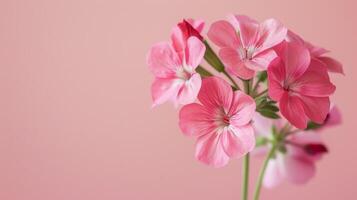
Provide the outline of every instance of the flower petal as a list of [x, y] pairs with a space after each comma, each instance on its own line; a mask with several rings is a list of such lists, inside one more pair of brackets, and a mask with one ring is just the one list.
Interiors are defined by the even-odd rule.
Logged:
[[264, 186], [268, 188], [272, 188], [275, 187], [281, 183], [285, 177], [281, 170], [283, 166], [282, 159], [282, 155], [278, 154], [277, 154], [276, 158], [270, 160], [267, 166], [265, 174], [263, 181]]
[[147, 63], [152, 73], [157, 77], [161, 78], [165, 78], [172, 77], [175, 73], [176, 71], [181, 65], [180, 59], [174, 50], [169, 43], [163, 42], [161, 43], [155, 44], [150, 50], [147, 57]]
[[239, 31], [239, 34], [244, 46], [245, 47], [256, 46], [254, 45], [258, 39], [259, 23], [247, 16], [243, 15], [236, 15], [232, 17], [230, 17], [230, 19], [231, 23], [235, 25], [237, 30]]
[[234, 157], [239, 158], [243, 156], [247, 153], [253, 150], [255, 146], [255, 141], [254, 130], [250, 124], [248, 125], [239, 127], [235, 126], [230, 126], [226, 128], [225, 129], [221, 134], [222, 134], [221, 142], [224, 149], [224, 150], [229, 157]]
[[233, 92], [231, 86], [224, 80], [218, 77], [209, 77], [202, 80], [202, 86], [198, 96], [199, 101], [206, 107], [213, 110], [222, 107], [228, 112], [229, 109], [231, 105], [233, 94]]
[[290, 96], [286, 91], [282, 96], [282, 97], [279, 103], [280, 110], [283, 116], [293, 125], [300, 129], [305, 129], [307, 125], [307, 119], [304, 111], [304, 107], [302, 101], [296, 96]]
[[262, 52], [253, 57], [251, 61], [250, 59], [247, 63], [246, 61], [246, 66], [250, 69], [257, 71], [263, 71], [267, 69], [269, 65], [277, 56], [274, 50], [268, 50], [263, 52]]
[[202, 81], [200, 76], [198, 73], [194, 73], [188, 81], [185, 81], [180, 90], [177, 97], [177, 103], [183, 105], [191, 103], [195, 101], [198, 95], [199, 91], [200, 90]]
[[255, 71], [250, 69], [246, 67], [245, 63], [243, 61], [230, 65], [226, 65], [227, 72], [232, 75], [237, 76], [242, 79], [247, 80], [253, 78], [255, 74]]
[[315, 174], [316, 170], [316, 168], [314, 162], [303, 157], [293, 156], [285, 156], [284, 159], [284, 171], [288, 180], [294, 183], [299, 184], [303, 184], [310, 180]]
[[237, 127], [243, 126], [248, 124], [252, 119], [254, 115], [256, 107], [255, 101], [248, 95], [240, 91], [235, 91], [234, 94], [232, 104], [228, 114], [229, 115], [231, 116], [230, 120], [230, 124], [231, 124]]
[[279, 101], [284, 93], [283, 83], [285, 79], [286, 71], [285, 73], [285, 68], [284, 64], [281, 59], [275, 59], [268, 68], [267, 72], [268, 76], [268, 91], [270, 98], [271, 98], [276, 101]]
[[179, 125], [181, 130], [185, 135], [190, 136], [199, 136], [211, 133], [215, 128], [215, 127], [214, 123], [212, 119], [212, 115], [206, 110], [204, 106], [201, 105], [196, 103], [191, 103], [193, 104], [189, 104], [182, 107], [179, 114]]
[[207, 34], [210, 40], [220, 47], [227, 47], [236, 48], [240, 46], [241, 46], [240, 41], [236, 32], [236, 31], [230, 23], [226, 21], [222, 20], [215, 22], [211, 25], [211, 26]]
[[320, 124], [323, 124], [329, 111], [330, 106], [330, 102], [328, 97], [310, 97], [302, 95], [301, 97], [300, 97], [303, 103], [304, 110], [306, 115], [313, 121]]
[[258, 47], [258, 49], [255, 53], [255, 54], [259, 54], [259, 53], [271, 48], [280, 43], [284, 40], [287, 34], [287, 28], [284, 27], [282, 23], [275, 19], [268, 19], [259, 25], [259, 39], [257, 43], [256, 42], [256, 47]]
[[326, 57], [322, 56], [324, 57], [318, 57], [318, 59], [324, 63], [325, 63], [326, 67], [327, 67], [328, 71], [337, 73], [344, 74], [343, 68], [342, 64], [338, 61], [330, 57]]
[[187, 65], [192, 68], [193, 71], [200, 63], [201, 63], [206, 49], [204, 44], [196, 37], [190, 37], [187, 42], [186, 55], [186, 57]]
[[220, 141], [221, 139], [221, 134], [213, 133], [209, 134], [206, 134], [201, 136], [197, 139], [195, 157], [200, 161], [208, 165], [215, 167], [222, 167], [226, 165], [229, 161], [229, 157], [226, 154]]
[[153, 106], [155, 106], [163, 103], [169, 100], [171, 100], [175, 101], [175, 99], [183, 83], [182, 81], [176, 79], [166, 78], [156, 78], [152, 84], [151, 89], [152, 96], [153, 102]]
[[236, 65], [238, 63], [242, 62], [240, 56], [238, 52], [235, 48], [226, 47], [219, 49], [219, 56], [224, 64], [225, 66], [229, 66]]

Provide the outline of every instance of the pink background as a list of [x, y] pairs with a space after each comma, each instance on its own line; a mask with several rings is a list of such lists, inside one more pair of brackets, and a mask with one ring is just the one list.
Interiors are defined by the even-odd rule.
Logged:
[[[338, 89], [333, 99], [340, 107], [344, 115], [344, 125], [322, 133], [332, 152], [319, 163], [317, 176], [305, 186], [297, 186], [287, 183], [273, 190], [263, 190], [262, 199], [331, 199], [355, 199], [357, 171], [357, 138], [352, 123], [356, 123], [356, 84], [357, 70], [356, 61], [357, 31], [356, 24], [357, 14], [355, 0], [307, 0], [293, 1], [279, 0], [267, 1], [247, 0], [189, 1], [177, 0], [137, 1], [69, 0], [65, 1], [33, 0], [1, 0], [0, 8], [0, 200], [60, 200], [129, 199], [133, 200], [154, 199], [175, 199], [236, 200], [240, 198], [241, 160], [233, 160], [226, 168], [214, 169], [200, 164], [193, 157], [194, 141], [182, 135], [178, 129], [176, 109], [167, 104], [152, 110], [149, 89], [152, 78], [145, 64], [146, 53], [152, 43], [168, 39], [171, 27], [183, 17], [203, 18], [209, 22], [224, 18], [227, 13], [247, 14], [260, 20], [274, 16], [309, 40], [331, 50], [333, 55], [343, 63], [347, 76], [332, 76]], [[261, 160], [253, 159], [253, 171], [255, 175]]]

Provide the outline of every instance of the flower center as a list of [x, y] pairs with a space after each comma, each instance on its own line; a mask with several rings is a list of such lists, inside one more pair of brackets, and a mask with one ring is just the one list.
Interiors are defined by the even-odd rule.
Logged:
[[240, 56], [241, 60], [251, 60], [253, 56], [253, 54], [255, 50], [256, 49], [252, 46], [248, 46], [250, 47], [246, 47], [240, 48], [239, 47], [238, 52]]
[[189, 70], [186, 69], [189, 67], [185, 67], [185, 66], [181, 68], [176, 71], [176, 76], [181, 79], [185, 81], [189, 80], [191, 78], [192, 74]]
[[229, 126], [230, 124], [230, 116], [225, 112], [223, 108], [221, 108], [217, 113], [215, 123], [216, 121], [216, 125], [220, 128], [223, 128]]

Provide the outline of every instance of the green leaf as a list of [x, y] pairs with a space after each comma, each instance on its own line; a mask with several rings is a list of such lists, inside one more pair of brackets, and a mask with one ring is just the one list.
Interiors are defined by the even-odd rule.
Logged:
[[304, 130], [311, 130], [320, 128], [322, 125], [316, 123], [312, 121], [309, 121], [307, 125], [307, 128]]
[[267, 78], [267, 71], [264, 71], [260, 72], [257, 74], [258, 80], [258, 82], [264, 82]]
[[280, 117], [276, 112], [269, 110], [262, 109], [257, 111], [259, 112], [259, 113], [265, 117], [275, 119], [279, 119]]

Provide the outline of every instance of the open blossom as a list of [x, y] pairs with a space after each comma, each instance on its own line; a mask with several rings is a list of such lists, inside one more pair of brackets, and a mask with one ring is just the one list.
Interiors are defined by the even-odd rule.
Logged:
[[274, 101], [278, 101], [280, 110], [283, 116], [291, 123], [298, 128], [302, 129], [306, 128], [308, 119], [320, 124], [324, 122], [329, 111], [330, 105], [329, 97], [335, 90], [335, 86], [330, 81], [326, 67], [322, 63], [310, 58], [310, 53], [304, 46], [296, 42], [284, 42], [283, 46], [277, 51], [279, 58], [274, 61], [268, 68], [268, 83], [269, 95]]
[[230, 23], [223, 20], [213, 23], [209, 30], [208, 35], [211, 41], [220, 47], [219, 56], [225, 65], [228, 72], [243, 79], [250, 79], [255, 75], [255, 71], [261, 71], [266, 70], [271, 61], [276, 58], [276, 54], [272, 48], [284, 40], [286, 36], [287, 30], [281, 23], [274, 19], [265, 20], [262, 24], [246, 16], [240, 15], [230, 16]]
[[234, 158], [240, 157], [253, 150], [255, 142], [254, 132], [250, 122], [255, 111], [255, 101], [249, 96], [240, 91], [233, 92], [231, 86], [223, 79], [216, 77], [204, 78], [198, 97], [200, 103], [194, 103], [186, 105], [181, 109], [179, 116], [180, 120], [179, 125], [184, 135], [197, 137], [196, 150], [195, 157], [203, 163], [216, 167], [220, 167], [226, 165], [230, 158]]
[[150, 50], [148, 55], [147, 62], [151, 71], [154, 74], [155, 78], [151, 88], [152, 96], [155, 105], [161, 104], [169, 100], [173, 101], [176, 104], [186, 104], [194, 102], [201, 86], [201, 78], [199, 74], [195, 72], [196, 67], [199, 65], [203, 58], [205, 50], [204, 44], [196, 37], [189, 37], [182, 57], [174, 49], [171, 44], [165, 42], [154, 45]]
[[[328, 152], [328, 150], [320, 138], [320, 132], [310, 131], [301, 131], [297, 133], [289, 135], [282, 139], [279, 143], [274, 157], [269, 161], [263, 182], [265, 187], [273, 187], [285, 180], [298, 184], [303, 184], [310, 180], [316, 174], [316, 161], [321, 160], [322, 155]], [[288, 122], [284, 119], [276, 120], [271, 120], [256, 114], [253, 119], [255, 131], [257, 136], [272, 139], [274, 138], [271, 127], [274, 125], [279, 135], [288, 133], [291, 129], [286, 129], [282, 132], [284, 125]], [[341, 116], [336, 106], [333, 106], [329, 113], [329, 117], [318, 130], [323, 129], [326, 127], [334, 126], [340, 124], [341, 120]], [[267, 146], [266, 146], [256, 148], [254, 155], [260, 155], [267, 152]], [[332, 118], [332, 121], [327, 120]]]
[[329, 52], [329, 51], [321, 47], [316, 46], [306, 41], [305, 41], [299, 36], [291, 31], [288, 31], [287, 38], [288, 41], [292, 41], [299, 42], [305, 46], [309, 50], [311, 58], [324, 64], [324, 65], [330, 73], [331, 72], [337, 73], [344, 74], [343, 67], [341, 63], [335, 59], [325, 55], [325, 54]]

